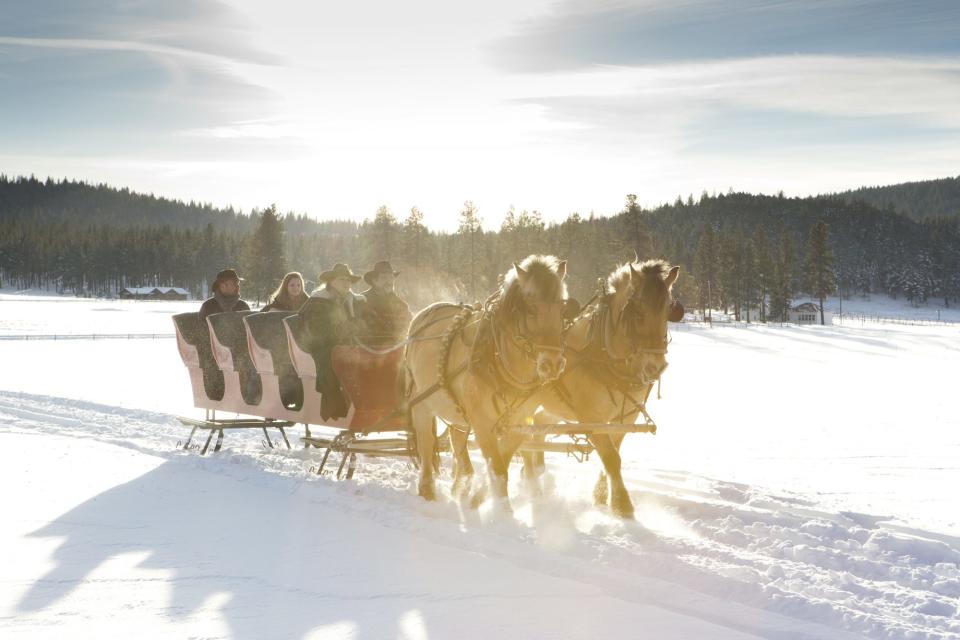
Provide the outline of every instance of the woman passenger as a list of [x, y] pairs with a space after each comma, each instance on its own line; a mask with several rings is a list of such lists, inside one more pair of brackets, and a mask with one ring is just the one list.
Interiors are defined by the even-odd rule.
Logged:
[[290, 272], [285, 275], [280, 285], [277, 289], [270, 297], [270, 302], [260, 310], [264, 312], [271, 311], [279, 311], [298, 312], [309, 297], [304, 290], [304, 283], [302, 275], [298, 272]]

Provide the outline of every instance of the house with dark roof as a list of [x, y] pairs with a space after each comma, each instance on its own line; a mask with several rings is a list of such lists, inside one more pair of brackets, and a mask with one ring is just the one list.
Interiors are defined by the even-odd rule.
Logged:
[[[820, 324], [820, 306], [812, 302], [803, 302], [791, 308], [788, 313], [788, 322], [799, 324]], [[825, 308], [823, 313], [824, 324], [832, 324], [833, 313]]]

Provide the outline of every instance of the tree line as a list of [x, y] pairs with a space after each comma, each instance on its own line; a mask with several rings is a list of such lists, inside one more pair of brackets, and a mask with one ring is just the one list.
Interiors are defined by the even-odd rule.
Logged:
[[22, 288], [40, 287], [84, 295], [110, 296], [123, 286], [182, 285], [201, 298], [218, 269], [236, 265], [246, 278], [244, 297], [263, 301], [286, 270], [301, 270], [308, 281], [338, 260], [361, 272], [380, 259], [389, 259], [404, 273], [397, 284], [415, 307], [440, 299], [472, 301], [485, 297], [511, 262], [533, 252], [552, 253], [567, 258], [571, 293], [583, 301], [593, 294], [599, 278], [636, 253], [642, 258], [661, 257], [684, 268], [675, 293], [689, 308], [722, 309], [744, 320], [780, 320], [798, 295], [822, 297], [835, 292], [902, 296], [919, 305], [934, 296], [954, 305], [960, 296], [960, 231], [955, 217], [916, 221], [897, 213], [837, 197], [791, 198], [738, 193], [692, 196], [652, 209], [643, 209], [634, 195], [627, 195], [622, 210], [610, 216], [571, 214], [561, 221], [548, 224], [538, 211], [483, 212], [469, 200], [457, 211], [458, 229], [450, 233], [429, 230], [419, 209], [396, 213], [382, 206], [364, 221], [320, 221], [268, 207], [248, 214], [140, 195], [99, 185], [0, 177], [0, 285]]
[[862, 201], [879, 208], [896, 211], [917, 220], [960, 216], [960, 176], [884, 186], [863, 187], [837, 195], [848, 201]]

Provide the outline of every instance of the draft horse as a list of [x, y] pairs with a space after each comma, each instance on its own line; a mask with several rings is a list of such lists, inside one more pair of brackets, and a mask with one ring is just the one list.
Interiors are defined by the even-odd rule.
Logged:
[[[673, 299], [671, 290], [679, 275], [679, 268], [660, 260], [622, 264], [609, 275], [595, 302], [588, 305], [566, 330], [564, 340], [568, 365], [558, 378], [538, 392], [535, 403], [543, 407], [533, 418], [538, 423], [574, 422], [634, 424], [641, 413], [651, 389], [667, 367], [668, 321], [681, 321], [684, 307]], [[624, 435], [593, 434], [588, 436], [604, 466], [594, 492], [597, 503], [609, 503], [612, 512], [624, 518], [633, 518], [634, 507], [623, 481], [619, 451]], [[542, 454], [524, 453], [524, 474], [531, 482], [542, 467]], [[461, 434], [451, 431], [451, 441], [457, 461], [467, 457], [466, 440]], [[516, 452], [517, 442], [503, 442], [504, 456]]]
[[533, 255], [512, 266], [498, 290], [479, 307], [442, 303], [431, 305], [419, 313], [411, 323], [401, 371], [401, 385], [411, 427], [415, 434], [420, 463], [419, 494], [427, 500], [435, 499], [434, 453], [437, 449], [436, 418], [443, 420], [451, 430], [466, 434], [472, 430], [487, 465], [495, 498], [507, 503], [508, 469], [510, 456], [501, 454], [499, 437], [511, 443], [513, 437], [506, 434], [512, 418], [532, 415], [538, 405], [537, 392], [543, 385], [555, 381], [565, 367], [563, 347], [563, 315], [567, 295], [565, 284], [566, 263], [551, 256]]

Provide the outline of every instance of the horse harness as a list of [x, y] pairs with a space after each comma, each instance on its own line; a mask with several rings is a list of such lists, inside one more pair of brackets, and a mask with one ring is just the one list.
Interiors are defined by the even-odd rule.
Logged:
[[[496, 317], [501, 308], [500, 291], [493, 293], [482, 305], [462, 305], [461, 311], [456, 315], [450, 328], [442, 337], [441, 350], [438, 366], [438, 384], [445, 392], [464, 421], [468, 432], [470, 428], [463, 404], [454, 392], [450, 384], [453, 379], [468, 368], [486, 380], [494, 390], [492, 397], [495, 410], [499, 417], [494, 426], [494, 434], [502, 434], [514, 411], [541, 389], [542, 385], [537, 377], [527, 381], [520, 379], [511, 371], [503, 353], [508, 340], [517, 345], [526, 359], [535, 361], [539, 350], [562, 350], [562, 348], [535, 342], [527, 336], [526, 323], [517, 319], [516, 334], [505, 339], [500, 333]], [[467, 363], [451, 373], [449, 369], [450, 350], [458, 333], [463, 344], [470, 348], [470, 355]], [[473, 324], [479, 324], [472, 340], [468, 342], [464, 329]], [[479, 313], [479, 317], [471, 321], [471, 317]]]
[[[494, 432], [501, 435], [514, 411], [543, 388], [539, 380], [522, 381], [512, 373], [504, 357], [504, 340], [499, 334], [495, 316], [500, 308], [500, 291], [493, 293], [482, 305], [461, 304], [450, 328], [442, 337], [436, 388], [443, 389], [464, 421], [466, 428], [470, 429], [465, 409], [450, 385], [451, 381], [469, 368], [485, 379], [494, 390], [492, 399], [499, 417], [494, 426]], [[612, 402], [616, 402], [614, 391], [622, 394], [621, 411], [615, 421], [640, 412], [646, 415], [645, 404], [654, 383], [643, 375], [641, 380], [628, 368], [641, 356], [647, 354], [666, 354], [670, 335], [659, 338], [649, 338], [638, 335], [634, 320], [627, 331], [633, 334], [631, 341], [635, 346], [625, 357], [614, 357], [610, 351], [613, 327], [609, 295], [600, 289], [584, 306], [583, 311], [563, 329], [566, 333], [585, 313], [590, 315], [587, 343], [581, 350], [566, 344], [573, 361], [550, 386], [561, 400], [576, 413], [563, 378], [578, 365], [589, 366], [592, 374], [601, 380]], [[537, 351], [555, 349], [563, 352], [564, 348], [540, 344], [530, 339], [517, 319], [516, 333], [508, 339], [519, 345], [524, 356], [535, 360]], [[470, 347], [469, 361], [451, 372], [449, 368], [450, 350], [458, 333], [463, 344]], [[468, 341], [464, 329], [475, 324], [479, 325], [472, 341]], [[620, 314], [621, 323], [629, 306], [640, 302], [632, 297]], [[417, 333], [441, 320], [437, 319], [419, 328]], [[639, 401], [633, 395], [639, 393], [644, 395]]]
[[[631, 368], [637, 358], [647, 354], [666, 354], [670, 339], [668, 334], [660, 338], [649, 338], [637, 335], [636, 321], [631, 322], [627, 332], [634, 334], [630, 341], [635, 345], [625, 357], [615, 357], [611, 352], [612, 333], [614, 326], [610, 304], [610, 296], [603, 291], [602, 279], [598, 284], [598, 293], [588, 301], [580, 315], [567, 325], [568, 332], [582, 316], [589, 314], [590, 318], [586, 344], [581, 350], [566, 344], [573, 361], [553, 384], [553, 389], [560, 400], [577, 415], [569, 390], [565, 386], [563, 378], [580, 364], [589, 367], [592, 375], [600, 380], [612, 402], [616, 405], [615, 391], [622, 395], [620, 414], [612, 420], [619, 421], [640, 412], [646, 416], [645, 405], [653, 386], [653, 380], [649, 380], [643, 372], [639, 381]], [[619, 322], [623, 322], [629, 307], [640, 302], [634, 296], [625, 306], [619, 316]], [[642, 399], [636, 399], [633, 394], [642, 394]], [[590, 308], [596, 299], [597, 305]]]

